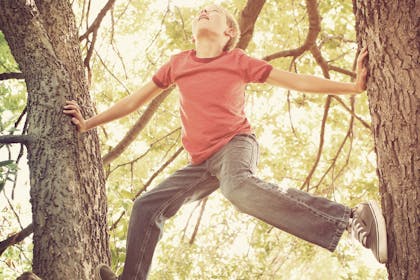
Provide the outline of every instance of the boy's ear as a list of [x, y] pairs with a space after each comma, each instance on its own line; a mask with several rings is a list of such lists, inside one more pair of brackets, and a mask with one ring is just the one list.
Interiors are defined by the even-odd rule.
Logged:
[[236, 35], [236, 32], [234, 28], [232, 27], [228, 27], [228, 29], [224, 31], [225, 35], [226, 35], [232, 38]]

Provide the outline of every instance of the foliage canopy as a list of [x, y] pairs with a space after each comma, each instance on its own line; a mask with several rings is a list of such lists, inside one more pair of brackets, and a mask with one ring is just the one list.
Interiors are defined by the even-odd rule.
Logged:
[[[258, 175], [266, 180], [275, 182], [282, 186], [295, 186], [351, 206], [368, 199], [378, 199], [374, 149], [369, 128], [349, 113], [347, 108], [354, 108], [354, 115], [369, 123], [369, 114], [365, 94], [353, 99], [332, 100], [325, 125], [325, 134], [321, 137], [320, 133], [325, 109], [325, 97], [288, 91], [263, 85], [249, 85], [247, 92], [247, 112], [260, 141], [261, 151]], [[385, 268], [376, 264], [370, 255], [344, 238], [335, 253], [331, 254], [277, 230], [255, 219], [239, 213], [217, 192], [206, 201], [203, 217], [198, 216], [201, 205], [189, 205], [165, 225], [165, 234], [156, 251], [151, 279], [324, 279], [336, 274], [338, 279], [386, 279]], [[193, 48], [190, 28], [191, 20], [198, 8], [182, 5], [183, 1], [146, 1], [117, 1], [102, 23], [91, 62], [92, 76], [90, 91], [98, 112], [102, 111], [150, 79], [154, 72], [173, 54], [181, 50]], [[144, 188], [151, 188], [170, 174], [188, 163], [184, 152], [162, 171], [158, 169], [181, 147], [180, 139], [177, 94], [175, 89], [160, 106], [149, 124], [123, 154], [106, 166], [112, 260], [115, 270], [121, 272], [124, 259], [126, 231], [133, 199]], [[293, 49], [303, 44], [308, 30], [307, 10], [303, 1], [267, 1], [257, 20], [253, 37], [246, 51], [252, 56], [261, 58], [281, 50]], [[329, 65], [351, 70], [356, 52], [354, 22], [351, 1], [319, 1], [318, 10], [322, 17], [321, 30], [316, 42]], [[2, 241], [9, 234], [22, 228], [30, 212], [28, 177], [24, 161], [18, 161], [20, 169], [19, 178], [14, 177], [19, 149], [2, 145], [0, 152], [0, 185], [7, 173], [12, 180], [5, 184], [1, 206], [2, 218], [0, 225]], [[23, 80], [6, 80], [0, 82], [0, 131], [4, 134], [23, 129], [23, 121], [14, 126], [26, 104], [26, 90]], [[30, 267], [31, 257], [31, 239], [9, 249], [1, 256], [0, 273], [8, 279], [17, 276]], [[106, 125], [99, 130], [103, 156], [115, 146], [140, 117], [146, 108], [142, 108], [128, 117]], [[295, 59], [288, 57], [271, 60], [274, 66], [286, 70], [322, 76], [322, 70], [308, 51]], [[85, 0], [73, 1], [73, 7], [82, 35], [102, 7], [97, 3], [89, 1], [91, 6], [88, 17]], [[0, 73], [19, 71], [3, 37], [0, 33]], [[246, 2], [233, 0], [221, 4], [238, 16]], [[303, 184], [315, 162], [321, 140], [324, 144], [319, 162], [308, 184]], [[352, 77], [330, 70], [331, 80], [350, 81]], [[81, 47], [86, 54], [88, 44], [82, 40]], [[198, 234], [191, 240], [198, 221]], [[357, 258], [362, 253], [366, 263]]]

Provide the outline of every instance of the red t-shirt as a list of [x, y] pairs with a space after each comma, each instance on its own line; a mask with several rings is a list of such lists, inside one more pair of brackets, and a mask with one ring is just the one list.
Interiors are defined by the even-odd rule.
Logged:
[[216, 152], [232, 139], [235, 135], [243, 133], [251, 133], [251, 127], [245, 114], [244, 109], [245, 100], [244, 95], [247, 83], [255, 82], [264, 83], [273, 67], [265, 61], [249, 57], [241, 49], [235, 49], [229, 52], [223, 52], [220, 56], [212, 58], [197, 58], [195, 50], [184, 51], [171, 57], [169, 61], [161, 67], [153, 77], [154, 83], [161, 88], [166, 88], [174, 83], [178, 86], [180, 93], [180, 112], [182, 124], [182, 140], [184, 147], [190, 155], [192, 164], [200, 164]]

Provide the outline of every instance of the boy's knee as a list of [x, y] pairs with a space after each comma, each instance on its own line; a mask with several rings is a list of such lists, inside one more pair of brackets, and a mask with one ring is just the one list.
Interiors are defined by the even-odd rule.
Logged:
[[250, 179], [250, 174], [246, 173], [242, 173], [244, 174], [238, 174], [234, 176], [230, 176], [223, 180], [221, 182], [220, 188], [223, 195], [229, 200], [234, 203], [235, 203], [236, 200], [240, 199], [242, 190], [241, 191], [242, 187], [246, 181]]
[[167, 200], [163, 200], [158, 198], [154, 195], [147, 195], [137, 198], [134, 202], [132, 210], [132, 215], [135, 215], [141, 219], [159, 219], [163, 216], [167, 216], [169, 217], [173, 215], [167, 213], [170, 211], [170, 204], [167, 203]]
[[132, 209], [132, 214], [139, 216], [139, 215], [143, 215], [150, 216], [150, 215], [153, 211], [153, 209], [154, 205], [150, 202], [150, 200], [144, 197], [139, 197], [134, 201]]

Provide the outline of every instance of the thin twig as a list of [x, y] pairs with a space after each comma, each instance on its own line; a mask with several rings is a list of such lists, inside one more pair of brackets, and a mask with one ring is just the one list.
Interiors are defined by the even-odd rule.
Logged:
[[197, 208], [200, 206], [201, 202], [201, 201], [202, 200], [198, 201], [190, 213], [187, 220], [185, 225], [182, 231], [183, 233], [181, 239], [182, 242], [184, 240], [186, 236], [186, 232], [190, 223], [192, 217]]
[[190, 245], [193, 244], [195, 239], [198, 232], [199, 226], [201, 222], [202, 218], [205, 208], [206, 204], [208, 200], [208, 197], [205, 197], [201, 202], [201, 206], [200, 211], [197, 222], [194, 228], [194, 230], [189, 242]]
[[12, 211], [15, 216], [18, 223], [21, 229], [23, 230], [23, 227], [19, 216], [15, 210], [8, 197], [7, 196], [5, 191], [4, 190], [3, 194], [6, 199], [7, 202]]
[[115, 2], [115, 0], [109, 0], [101, 10], [98, 15], [94, 21], [84, 34], [79, 37], [79, 41], [81, 41], [87, 38], [91, 32], [92, 33], [97, 32], [103, 19], [108, 11], [111, 9]]
[[324, 113], [321, 126], [320, 137], [320, 141], [315, 161], [304, 182], [301, 187], [301, 189], [305, 188], [306, 185], [306, 187], [308, 192], [311, 178], [315, 171], [320, 160], [324, 144], [325, 127], [328, 115], [331, 102], [331, 96], [328, 96], [325, 103], [324, 108]]
[[353, 110], [347, 106], [339, 96], [331, 96], [342, 105], [344, 109], [348, 112], [356, 119], [366, 128], [370, 130], [371, 130], [371, 126], [364, 120], [353, 111], [355, 110]]
[[154, 36], [152, 40], [146, 48], [145, 50], [146, 56], [149, 62], [153, 65], [157, 64], [151, 60], [149, 56], [149, 50], [157, 39], [160, 34], [162, 31], [165, 20], [170, 11], [169, 2], [166, 8], [165, 13], [162, 18], [161, 21], [159, 30]]
[[102, 158], [104, 164], [108, 164], [122, 154], [127, 147], [135, 140], [138, 135], [146, 126], [160, 105], [164, 100], [171, 92], [173, 90], [173, 86], [163, 92], [158, 96], [149, 104], [147, 108], [141, 116], [118, 144]]
[[107, 72], [123, 87], [128, 95], [129, 95], [133, 94], [131, 92], [125, 84], [109, 69], [105, 62], [96, 50], [95, 49], [95, 53], [101, 63], [104, 67]]
[[180, 148], [178, 148], [176, 152], [153, 174], [142, 188], [137, 192], [135, 196], [132, 200], [134, 201], [139, 195], [147, 189], [147, 188], [158, 175], [172, 162], [174, 161], [183, 150], [183, 149], [182, 145]]
[[116, 166], [108, 172], [110, 173], [110, 174], [115, 171], [119, 168], [123, 167], [127, 165], [132, 165], [137, 162], [141, 159], [145, 157], [151, 150], [152, 152], [152, 148], [161, 141], [165, 139], [175, 133], [180, 131], [181, 130], [180, 127], [178, 127], [162, 137], [158, 139], [150, 144], [148, 149], [143, 153], [139, 156], [132, 160], [128, 162], [120, 164]]
[[[134, 201], [145, 191], [146, 191], [153, 181], [168, 165], [174, 161], [183, 150], [183, 147], [180, 147], [161, 167], [155, 172], [152, 175], [147, 182], [143, 186], [136, 194], [132, 199], [132, 201]], [[112, 224], [111, 229], [115, 229], [117, 226], [122, 217], [124, 216], [126, 212], [124, 210], [120, 215], [120, 217]]]
[[[289, 90], [287, 90], [287, 100], [288, 110], [289, 120], [293, 134], [294, 134], [296, 138], [297, 136], [293, 123], [291, 112], [291, 104], [290, 99], [291, 91]], [[290, 64], [289, 69], [290, 72], [293, 66], [294, 69], [296, 74], [297, 70], [295, 62], [296, 58], [297, 57], [293, 57]]]

